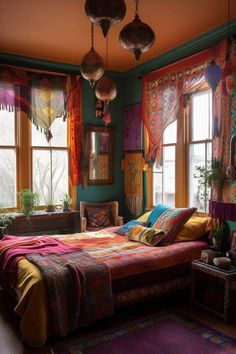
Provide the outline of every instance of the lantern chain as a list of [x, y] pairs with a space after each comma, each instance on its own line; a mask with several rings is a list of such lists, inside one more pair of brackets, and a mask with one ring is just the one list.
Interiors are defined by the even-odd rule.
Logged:
[[92, 21], [91, 23], [91, 48], [93, 48], [94, 44], [94, 25]]
[[139, 7], [138, 9], [139, 5], [139, 0], [135, 0], [135, 15], [138, 15], [138, 13]]

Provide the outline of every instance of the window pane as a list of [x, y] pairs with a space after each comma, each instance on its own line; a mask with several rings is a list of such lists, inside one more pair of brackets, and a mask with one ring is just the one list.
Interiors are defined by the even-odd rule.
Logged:
[[167, 127], [164, 132], [163, 135], [163, 144], [172, 144], [176, 143], [177, 131], [177, 120], [176, 120], [168, 126]]
[[58, 204], [62, 204], [63, 194], [68, 193], [68, 155], [67, 151], [60, 150], [62, 151], [53, 151], [52, 154], [52, 187], [53, 189], [52, 194], [54, 203]]
[[16, 149], [0, 149], [0, 172], [1, 170], [0, 177], [0, 193], [1, 197], [0, 202], [0, 207], [10, 208], [12, 207], [16, 207], [17, 202], [16, 201]]
[[42, 150], [33, 149], [33, 190], [39, 193], [40, 199], [40, 205], [45, 205], [50, 202], [57, 204], [61, 204], [64, 193], [68, 193], [68, 155], [67, 151], [62, 150], [58, 151]]
[[170, 146], [168, 147], [163, 147], [163, 203], [164, 203], [170, 206], [175, 206], [175, 146]]
[[0, 145], [5, 146], [3, 145], [14, 146], [15, 144], [15, 112], [9, 112], [5, 110], [0, 110]]
[[207, 139], [211, 139], [212, 123], [212, 112], [211, 114], [212, 106], [212, 96], [211, 92], [205, 92], [203, 93], [194, 94], [193, 96], [192, 119], [192, 140], [195, 141], [203, 140]]
[[36, 146], [47, 147], [51, 146], [56, 147], [66, 147], [67, 145], [67, 121], [63, 121], [62, 117], [58, 118], [56, 118], [53, 122], [50, 129], [53, 136], [49, 143], [47, 141], [45, 134], [40, 131], [40, 128], [38, 131], [34, 124], [32, 124], [32, 146]]
[[[199, 172], [196, 168], [199, 166], [206, 166], [211, 160], [211, 143], [206, 144], [190, 144], [189, 161], [189, 205], [192, 206], [198, 207], [200, 211], [207, 211], [207, 203], [209, 199], [210, 195], [210, 189], [207, 185], [206, 188], [203, 185], [200, 189], [199, 181], [200, 181], [199, 177]], [[207, 152], [206, 150], [207, 147]]]
[[38, 150], [34, 149], [33, 152], [33, 166], [32, 170], [33, 174], [33, 191], [38, 193], [39, 195], [39, 205], [45, 205], [50, 202], [51, 202], [51, 170], [50, 151], [48, 150]]
[[162, 203], [162, 173], [153, 173], [153, 205], [157, 205], [158, 203]]

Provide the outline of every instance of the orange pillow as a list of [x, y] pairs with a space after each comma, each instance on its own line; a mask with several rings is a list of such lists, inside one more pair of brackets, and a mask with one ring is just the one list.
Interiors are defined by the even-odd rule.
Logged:
[[184, 225], [179, 232], [176, 237], [174, 241], [175, 243], [177, 242], [192, 241], [200, 238], [204, 236], [208, 230], [209, 217], [202, 217], [194, 215], [184, 224]]

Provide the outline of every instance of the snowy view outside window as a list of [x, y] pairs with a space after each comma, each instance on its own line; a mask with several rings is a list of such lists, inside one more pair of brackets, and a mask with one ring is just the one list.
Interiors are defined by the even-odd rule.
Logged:
[[39, 194], [40, 205], [45, 205], [49, 203], [60, 204], [65, 193], [68, 193], [68, 162], [67, 139], [67, 125], [61, 117], [56, 119], [55, 119], [51, 127], [51, 130], [53, 137], [48, 144], [44, 134], [38, 131], [34, 125], [32, 125], [32, 165], [33, 187], [33, 191]]
[[16, 183], [17, 179], [16, 174], [16, 151], [15, 128], [15, 112], [9, 112], [5, 110], [1, 110], [0, 113], [0, 193], [1, 197], [0, 202], [0, 208], [9, 208], [16, 207], [16, 187], [17, 189]]

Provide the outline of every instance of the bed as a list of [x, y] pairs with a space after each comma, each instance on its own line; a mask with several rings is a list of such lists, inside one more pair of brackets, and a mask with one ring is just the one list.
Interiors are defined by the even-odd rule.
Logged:
[[[202, 250], [208, 247], [205, 241], [200, 240], [185, 242], [174, 243], [168, 246], [150, 247], [137, 242], [128, 241], [127, 237], [116, 234], [114, 229], [108, 229], [100, 231], [87, 233], [79, 233], [63, 235], [54, 235], [51, 239], [56, 240], [69, 247], [81, 250], [100, 263], [105, 264], [109, 272], [113, 296], [114, 308], [148, 298], [169, 293], [178, 289], [182, 289], [189, 285], [190, 279], [190, 264], [192, 260], [199, 258]], [[37, 266], [24, 257], [21, 257], [17, 263], [15, 285], [10, 287], [11, 293], [16, 298], [17, 302], [14, 311], [20, 318], [20, 329], [24, 341], [31, 346], [42, 346], [51, 334], [49, 329], [48, 294], [43, 276]], [[7, 253], [0, 240], [0, 260], [1, 266]], [[13, 242], [16, 242], [15, 248], [18, 242], [29, 242], [27, 237], [19, 237]], [[43, 239], [43, 237], [37, 237], [38, 240]], [[11, 277], [7, 277], [8, 282]]]

